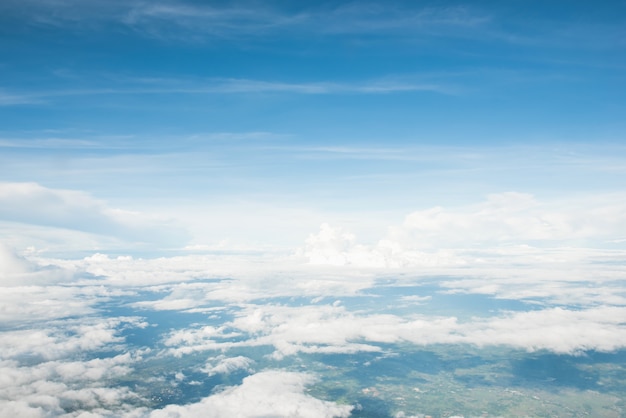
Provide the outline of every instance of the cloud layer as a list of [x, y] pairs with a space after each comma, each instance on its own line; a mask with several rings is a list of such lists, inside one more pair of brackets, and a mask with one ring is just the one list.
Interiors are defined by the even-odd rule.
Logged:
[[[30, 251], [21, 256], [5, 248], [5, 273], [25, 277], [34, 272], [56, 278], [59, 270], [66, 272], [63, 282], [41, 280], [35, 284], [2, 287], [0, 355], [0, 406], [21, 416], [78, 416], [82, 413], [133, 417], [186, 416], [253, 416], [258, 415], [347, 417], [354, 406], [314, 398], [306, 389], [317, 384], [313, 374], [281, 369], [282, 365], [299, 365], [307, 356], [350, 355], [392, 356], [397, 347], [470, 347], [575, 356], [591, 352], [612, 353], [626, 348], [626, 295], [619, 284], [623, 277], [622, 252], [601, 251], [588, 259], [571, 250], [540, 252], [524, 247], [511, 247], [513, 258], [525, 261], [512, 271], [510, 254], [504, 252], [487, 257], [480, 263], [430, 265], [418, 270], [415, 266], [386, 268], [359, 267], [349, 263], [313, 264], [302, 254], [284, 258], [241, 255], [191, 255], [148, 259], [97, 254], [75, 260], [44, 258]], [[305, 245], [326, 251], [333, 257], [360, 247], [353, 235], [324, 225], [320, 234], [310, 237]], [[164, 405], [153, 402], [170, 393], [182, 393], [189, 388], [202, 395], [188, 402], [181, 396]], [[480, 295], [484, 309], [475, 310], [474, 295]], [[471, 252], [454, 252], [454, 256], [470, 261]], [[571, 265], [576, 262], [575, 273], [555, 266]], [[134, 316], [113, 315], [118, 308]], [[213, 382], [212, 387], [203, 387], [203, 378]], [[231, 376], [247, 376], [241, 383]], [[589, 258], [587, 248], [579, 250]], [[373, 250], [362, 244], [363, 252]]]
[[187, 236], [186, 232], [166, 219], [161, 219], [141, 213], [112, 208], [86, 193], [78, 191], [48, 188], [36, 183], [5, 183], [0, 183], [0, 218], [5, 222], [11, 222], [48, 228], [56, 228], [83, 232], [139, 244], [162, 245], [172, 245], [183, 242]]
[[508, 192], [488, 196], [486, 201], [473, 205], [449, 209], [438, 207], [413, 212], [407, 215], [402, 225], [391, 226], [387, 235], [375, 245], [358, 244], [355, 235], [343, 229], [323, 224], [318, 233], [309, 235], [305, 246], [299, 253], [307, 258], [311, 264], [380, 268], [417, 266], [426, 267], [465, 265], [475, 264], [481, 257], [472, 256], [471, 253], [492, 257], [507, 251], [509, 256], [527, 256], [532, 246], [543, 249], [561, 248], [564, 253], [568, 248], [579, 256], [586, 248], [589, 254], [593, 254], [592, 248], [620, 248], [626, 229], [626, 203], [622, 195], [604, 197], [565, 202], [541, 202], [529, 194]]

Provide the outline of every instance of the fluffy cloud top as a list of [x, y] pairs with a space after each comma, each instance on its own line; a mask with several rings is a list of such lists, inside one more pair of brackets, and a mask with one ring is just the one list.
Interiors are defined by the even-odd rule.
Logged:
[[[507, 346], [530, 351], [545, 350], [565, 354], [576, 354], [590, 350], [609, 352], [626, 347], [626, 329], [624, 323], [626, 307], [599, 307], [582, 310], [554, 308], [525, 312], [507, 312], [489, 317], [479, 317], [461, 320], [453, 316], [437, 316], [413, 315], [406, 317], [389, 314], [360, 314], [346, 310], [344, 306], [320, 305], [302, 306], [298, 307], [267, 305], [263, 306], [251, 306], [239, 312], [234, 320], [219, 328], [208, 327], [175, 331], [165, 342], [171, 354], [178, 356], [196, 351], [229, 349], [234, 347], [257, 346], [274, 346], [273, 357], [279, 359], [301, 353], [348, 353], [381, 351], [380, 344], [401, 343], [411, 343], [420, 346], [435, 344], [470, 344], [478, 346]], [[240, 332], [237, 342], [225, 340]], [[225, 329], [234, 330], [225, 335]]]
[[139, 416], [131, 403], [139, 397], [128, 388], [121, 386], [109, 387], [110, 381], [131, 373], [133, 365], [141, 358], [138, 352], [125, 352], [114, 355], [108, 354], [103, 357], [93, 356], [101, 350], [119, 351], [124, 339], [117, 334], [125, 327], [144, 327], [144, 323], [135, 318], [84, 318], [60, 320], [45, 324], [41, 323], [42, 328], [20, 329], [1, 332], [0, 345], [0, 416], [39, 417], [59, 416], [64, 417], [89, 416]]
[[25, 357], [49, 360], [64, 358], [77, 353], [96, 350], [110, 344], [124, 341], [118, 334], [121, 326], [145, 327], [147, 325], [136, 317], [122, 317], [120, 318], [90, 318], [83, 320], [67, 320], [48, 324], [47, 328], [4, 331], [0, 340], [0, 347], [3, 359], [9, 359]]
[[402, 224], [390, 227], [387, 235], [374, 245], [358, 244], [355, 235], [341, 228], [322, 224], [318, 233], [311, 234], [298, 254], [305, 257], [310, 264], [370, 268], [380, 268], [461, 266], [472, 264], [477, 258], [463, 253], [469, 250], [481, 250], [497, 254], [504, 247], [509, 249], [531, 245], [542, 247], [603, 248], [620, 244], [626, 234], [626, 203], [623, 196], [608, 196], [564, 202], [543, 202], [528, 194], [509, 192], [487, 196], [486, 200], [478, 204], [457, 208], [436, 207], [413, 212], [407, 215]]
[[217, 360], [217, 365], [212, 361], [207, 364], [203, 371], [210, 375], [221, 374], [228, 374], [238, 370], [245, 370], [250, 371], [251, 366], [254, 362], [252, 359], [242, 356], [231, 357], [229, 358], [221, 356], [214, 360]]
[[[514, 349], [576, 355], [588, 351], [611, 352], [626, 348], [625, 308], [621, 283], [624, 270], [620, 252], [600, 251], [594, 259], [585, 259], [588, 249], [535, 251], [525, 247], [502, 249], [496, 254], [504, 261], [496, 266], [487, 262], [484, 269], [459, 269], [463, 276], [448, 276], [438, 281], [408, 268], [393, 275], [379, 275], [379, 270], [356, 271], [294, 263], [277, 265], [295, 270], [276, 272], [276, 259], [190, 255], [178, 257], [149, 259], [95, 255], [77, 260], [45, 260], [37, 258], [38, 264], [7, 251], [11, 274], [27, 275], [55, 265], [71, 271], [87, 271], [93, 275], [62, 284], [4, 287], [0, 293], [0, 317], [6, 327], [1, 337], [0, 382], [0, 407], [21, 416], [63, 416], [67, 408], [74, 408], [68, 417], [82, 413], [133, 417], [158, 416], [349, 416], [350, 407], [316, 399], [306, 393], [306, 386], [312, 382], [310, 376], [264, 369], [268, 363], [298, 361], [302, 354], [385, 353], [391, 344], [425, 347], [435, 344], [463, 344], [510, 347]], [[185, 384], [186, 371], [203, 372], [217, 380], [231, 373], [254, 373], [240, 385], [206, 397], [197, 403], [171, 405], [156, 411], [130, 388], [116, 386], [115, 380], [142, 368], [139, 354], [125, 355], [124, 328], [147, 327], [154, 310], [162, 309], [208, 314], [208, 322], [183, 323], [175, 329], [161, 329], [159, 342], [151, 347], [150, 358], [168, 364], [203, 358], [186, 355], [206, 351], [208, 360], [176, 372], [177, 388]], [[524, 300], [528, 297], [542, 297], [541, 304], [527, 305], [528, 311], [483, 310], [482, 314], [467, 316], [436, 310], [438, 298], [467, 293], [484, 293]], [[349, 234], [327, 228], [308, 244], [349, 253], [357, 245]], [[101, 316], [98, 304], [115, 297], [110, 306], [126, 306], [149, 318]], [[535, 261], [541, 267], [529, 274], [517, 265], [511, 269], [513, 256]], [[174, 373], [156, 377], [166, 386]], [[266, 347], [273, 349], [272, 355], [256, 358], [258, 352], [267, 353]], [[569, 308], [555, 307], [550, 298], [561, 298], [558, 304]], [[563, 303], [567, 299], [580, 302], [576, 307]], [[110, 350], [120, 354], [110, 357]]]
[[264, 417], [280, 417], [317, 418], [348, 417], [353, 407], [346, 405], [339, 405], [333, 402], [323, 401], [304, 393], [307, 386], [314, 382], [314, 378], [307, 374], [273, 370], [269, 370], [246, 377], [240, 386], [231, 387], [219, 393], [208, 397], [197, 403], [183, 406], [171, 405], [161, 410], [154, 411], [150, 414], [151, 418], [201, 417], [206, 418], [236, 417], [241, 418]]

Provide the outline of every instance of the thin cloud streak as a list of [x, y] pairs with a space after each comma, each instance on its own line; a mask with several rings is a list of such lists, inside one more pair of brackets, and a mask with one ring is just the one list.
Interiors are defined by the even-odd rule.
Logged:
[[[461, 38], [484, 42], [496, 42], [510, 45], [549, 48], [576, 47], [591, 50], [623, 48], [624, 27], [623, 22], [596, 24], [567, 23], [544, 19], [513, 20], [516, 26], [503, 27], [497, 11], [465, 6], [407, 8], [393, 3], [382, 6], [373, 2], [344, 4], [334, 7], [318, 7], [289, 11], [266, 5], [250, 4], [222, 7], [178, 1], [147, 2], [136, 0], [126, 2], [93, 0], [86, 2], [71, 0], [57, 1], [28, 0], [20, 2], [6, 2], [0, 6], [1, 13], [36, 27], [54, 27], [93, 31], [100, 31], [105, 24], [115, 24], [142, 36], [166, 42], [175, 41], [198, 43], [217, 41], [249, 42], [264, 37], [292, 34], [332, 36], [352, 35], [407, 36], [423, 35], [438, 38]], [[533, 27], [532, 35], [520, 29], [519, 25]]]
[[309, 95], [357, 94], [370, 95], [421, 92], [429, 92], [441, 94], [453, 94], [456, 90], [450, 86], [446, 86], [434, 83], [407, 82], [380, 80], [372, 80], [360, 83], [339, 83], [326, 81], [312, 82], [288, 82], [233, 78], [221, 79], [222, 78], [209, 79], [205, 82], [189, 82], [185, 80], [156, 80], [164, 85], [151, 87], [139, 86], [120, 86], [99, 88], [46, 90], [23, 93], [14, 93], [0, 94], [0, 106], [53, 104], [54, 99], [67, 97], [120, 95], [191, 95], [214, 94], [254, 94], [275, 93]]
[[42, 104], [43, 102], [40, 97], [36, 95], [28, 94], [22, 94], [8, 93], [4, 91], [0, 90], [0, 107], [5, 106], [28, 105], [38, 104]]
[[260, 35], [273, 35], [284, 31], [333, 35], [350, 34], [391, 34], [399, 32], [441, 34], [453, 35], [456, 30], [476, 29], [491, 22], [491, 15], [464, 7], [423, 7], [415, 9], [388, 4], [383, 7], [372, 2], [325, 7], [305, 8], [291, 11], [281, 10], [270, 5], [247, 4], [223, 7], [185, 2], [149, 2], [137, 1], [123, 2], [94, 0], [87, 2], [70, 0], [50, 2], [37, 0], [21, 2], [9, 2], [2, 7], [6, 14], [23, 19], [36, 26], [69, 26], [98, 30], [98, 24], [107, 22], [116, 23], [146, 36], [164, 40], [169, 39], [196, 41], [211, 39], [248, 39]]

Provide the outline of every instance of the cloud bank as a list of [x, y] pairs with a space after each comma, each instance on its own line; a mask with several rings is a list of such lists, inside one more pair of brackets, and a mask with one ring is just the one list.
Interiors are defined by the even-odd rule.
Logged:
[[319, 232], [309, 236], [303, 249], [299, 250], [298, 254], [304, 256], [310, 264], [379, 268], [392, 268], [416, 266], [460, 266], [474, 264], [481, 258], [470, 253], [483, 254], [492, 257], [506, 251], [511, 255], [523, 256], [531, 247], [544, 248], [569, 248], [580, 253], [580, 248], [587, 248], [591, 254], [593, 248], [619, 248], [626, 233], [626, 200], [621, 194], [597, 199], [588, 199], [565, 202], [542, 202], [529, 194], [508, 192], [488, 196], [485, 201], [474, 205], [449, 209], [438, 207], [413, 212], [407, 215], [401, 225], [391, 226], [387, 235], [374, 245], [358, 244], [355, 235], [341, 228], [322, 224]]
[[48, 228], [56, 228], [83, 232], [116, 239], [137, 244], [147, 244], [159, 246], [170, 246], [183, 243], [188, 237], [187, 233], [167, 219], [162, 219], [142, 213], [123, 210], [109, 207], [105, 202], [97, 200], [86, 193], [78, 191], [48, 188], [36, 183], [15, 183], [1, 182], [0, 187], [0, 217], [3, 221]]
[[[359, 314], [348, 310], [342, 306], [324, 305], [294, 306], [254, 305], [238, 312], [236, 319], [219, 328], [186, 329], [175, 331], [165, 342], [171, 354], [178, 356], [200, 351], [230, 349], [240, 347], [273, 346], [274, 350], [273, 356], [278, 359], [303, 353], [350, 353], [382, 351], [381, 344], [410, 343], [420, 347], [435, 344], [468, 344], [478, 346], [506, 346], [531, 352], [546, 350], [556, 353], [574, 355], [589, 351], [612, 352], [626, 347], [625, 307], [601, 307], [578, 310], [559, 308], [550, 308], [525, 312], [507, 312], [489, 317], [462, 319], [452, 316], [432, 316], [420, 315], [400, 316], [392, 314]], [[238, 337], [234, 343], [232, 337]]]

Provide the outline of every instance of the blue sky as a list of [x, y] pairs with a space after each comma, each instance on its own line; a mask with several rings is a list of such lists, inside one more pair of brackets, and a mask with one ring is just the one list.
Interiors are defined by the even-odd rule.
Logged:
[[[559, 213], [594, 202], [605, 210], [623, 207], [626, 68], [626, 8], [622, 2], [431, 2], [237, 2], [43, 1], [5, 1], [0, 7], [0, 178], [4, 186], [3, 232], [10, 245], [17, 247], [87, 243], [91, 247], [132, 249], [141, 235], [162, 237], [154, 248], [181, 248], [187, 245], [296, 246], [324, 222], [350, 229], [366, 242], [376, 242], [413, 212], [440, 206], [470, 213], [495, 194], [526, 193]], [[624, 239], [620, 208], [614, 236], [587, 234], [597, 242]]]

